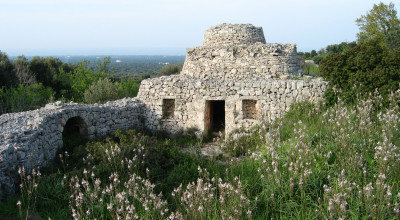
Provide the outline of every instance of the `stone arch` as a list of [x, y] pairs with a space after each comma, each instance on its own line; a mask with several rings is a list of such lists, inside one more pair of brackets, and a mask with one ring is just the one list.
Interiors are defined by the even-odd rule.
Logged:
[[69, 118], [64, 126], [62, 134], [65, 135], [72, 135], [76, 136], [80, 138], [87, 139], [88, 137], [88, 128], [86, 123], [81, 117], [77, 116]]

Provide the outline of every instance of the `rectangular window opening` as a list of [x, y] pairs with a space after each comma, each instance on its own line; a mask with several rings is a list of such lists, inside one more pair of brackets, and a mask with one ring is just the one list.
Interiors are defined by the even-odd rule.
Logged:
[[258, 107], [257, 100], [243, 100], [242, 102], [243, 118], [246, 119], [257, 119]]
[[165, 119], [172, 119], [174, 118], [175, 106], [175, 99], [163, 99], [162, 108], [162, 112], [164, 120]]

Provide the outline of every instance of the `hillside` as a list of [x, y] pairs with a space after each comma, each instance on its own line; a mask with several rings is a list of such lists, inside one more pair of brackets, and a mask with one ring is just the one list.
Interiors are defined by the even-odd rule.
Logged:
[[332, 107], [302, 103], [294, 105], [286, 115], [272, 123], [253, 128], [250, 132], [239, 131], [219, 142], [224, 153], [210, 158], [195, 154], [182, 153], [182, 149], [193, 148], [192, 152], [199, 151], [206, 141], [194, 139], [188, 134], [173, 139], [147, 135], [139, 131], [118, 132], [114, 137], [98, 142], [76, 145], [77, 140], [70, 139], [70, 144], [65, 146], [51, 166], [30, 174], [22, 172], [22, 195], [8, 200], [0, 209], [0, 216], [36, 215], [51, 219], [88, 218], [113, 219], [139, 216], [146, 219], [185, 218], [213, 219], [222, 216], [238, 219], [293, 218], [301, 219], [324, 218], [362, 218], [373, 216], [379, 219], [398, 218], [400, 195], [399, 187], [400, 134], [399, 111], [400, 90], [391, 95], [390, 107], [382, 109], [377, 108], [382, 99], [378, 96], [360, 102], [352, 108], [340, 102]]

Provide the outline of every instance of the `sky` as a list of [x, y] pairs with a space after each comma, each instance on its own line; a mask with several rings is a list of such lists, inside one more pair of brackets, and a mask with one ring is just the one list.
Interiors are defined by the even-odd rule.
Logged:
[[[392, 1], [357, 0], [178, 0], [0, 0], [0, 50], [10, 56], [24, 55], [29, 56], [37, 55], [41, 56], [60, 55], [185, 55], [186, 49], [190, 47], [201, 46], [205, 30], [222, 23], [248, 23], [262, 27], [267, 43], [296, 43], [299, 51], [305, 51], [318, 50], [332, 44], [354, 41], [358, 30], [355, 20], [369, 11], [376, 4], [380, 2], [387, 4]], [[400, 0], [394, 0], [396, 11], [400, 10]]]

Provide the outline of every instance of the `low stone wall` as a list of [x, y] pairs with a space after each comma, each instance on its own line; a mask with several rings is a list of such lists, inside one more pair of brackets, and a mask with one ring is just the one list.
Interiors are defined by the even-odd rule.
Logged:
[[73, 103], [69, 104], [65, 104], [58, 102], [46, 105], [46, 107], [32, 111], [0, 115], [0, 150], [0, 199], [4, 196], [2, 193], [12, 193], [15, 187], [17, 177], [17, 168], [24, 166], [28, 171], [33, 168], [46, 165], [49, 160], [53, 159], [58, 149], [63, 146], [62, 133], [67, 122], [71, 119], [77, 119], [77, 121], [81, 134], [90, 139], [111, 135], [118, 129], [125, 130], [142, 127], [142, 113], [143, 105], [138, 99], [124, 99], [107, 103], [103, 105], [81, 105]]
[[262, 78], [266, 79], [273, 78], [278, 78], [289, 75], [296, 76], [300, 76], [302, 72], [300, 67], [295, 44], [255, 44], [246, 46], [231, 46], [209, 47], [197, 47], [187, 49], [186, 59], [181, 74], [183, 76], [204, 79], [210, 78], [229, 79], [233, 79], [240, 80], [248, 78]]
[[[225, 132], [229, 133], [235, 129], [243, 127], [250, 127], [262, 121], [271, 121], [279, 117], [285, 112], [289, 110], [291, 104], [302, 101], [307, 101], [316, 102], [322, 100], [322, 96], [327, 87], [327, 83], [319, 79], [307, 81], [303, 80], [271, 80], [265, 79], [237, 81], [226, 79], [212, 79], [204, 80], [179, 76], [170, 76], [151, 79], [142, 81], [138, 97], [145, 105], [144, 111], [145, 125], [149, 130], [163, 130], [173, 133], [178, 133], [193, 128], [201, 132], [205, 132], [206, 102], [212, 100], [221, 100], [225, 101]], [[250, 99], [256, 106], [257, 111], [255, 120], [244, 116], [244, 112], [249, 111], [243, 108], [243, 103]], [[174, 113], [173, 117], [167, 118], [163, 118], [163, 99], [174, 100]], [[254, 108], [250, 111], [254, 112]]]
[[257, 42], [266, 43], [263, 31], [261, 27], [256, 27], [250, 24], [225, 24], [227, 23], [218, 25], [206, 30], [204, 37], [203, 46], [210, 46], [233, 45], [238, 45], [243, 44], [245, 45], [257, 43]]

